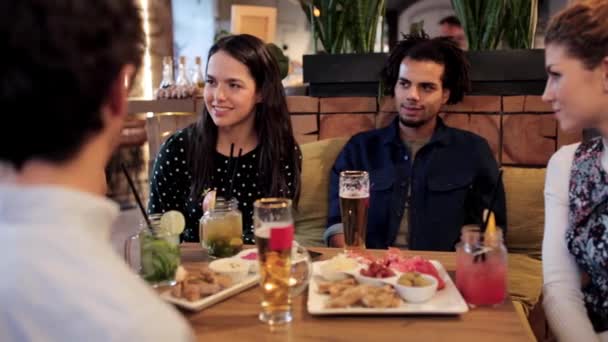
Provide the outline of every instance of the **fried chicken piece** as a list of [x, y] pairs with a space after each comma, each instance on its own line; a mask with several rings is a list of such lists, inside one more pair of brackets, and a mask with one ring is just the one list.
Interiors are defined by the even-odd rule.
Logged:
[[401, 305], [401, 301], [396, 295], [394, 290], [390, 286], [386, 286], [381, 288], [375, 287], [368, 287], [361, 301], [364, 306], [370, 308], [393, 308], [397, 307]]
[[214, 284], [204, 282], [200, 284], [199, 285], [199, 291], [200, 295], [204, 297], [212, 295], [220, 291], [221, 289], [220, 285], [216, 283]]
[[219, 285], [221, 289], [225, 289], [233, 285], [232, 283], [232, 279], [228, 276], [222, 275], [218, 275], [215, 277], [217, 285]]
[[188, 281], [183, 283], [183, 298], [187, 299], [189, 301], [196, 301], [200, 299], [201, 297], [201, 293], [199, 285], [201, 283], [197, 282], [192, 282]]
[[183, 289], [183, 284], [182, 282], [178, 282], [175, 286], [172, 287], [171, 292], [170, 292], [173, 297], [180, 298], [182, 297]]
[[347, 290], [357, 286], [358, 285], [338, 284], [334, 285], [329, 288], [329, 294], [331, 298], [335, 298], [340, 296]]
[[347, 278], [347, 279], [331, 282], [319, 283], [318, 288], [318, 293], [323, 294], [329, 294], [334, 297], [342, 292], [347, 288], [356, 286], [357, 282], [352, 278]]
[[345, 308], [353, 305], [360, 301], [364, 296], [367, 289], [363, 286], [354, 286], [356, 287], [351, 287], [343, 291], [343, 293], [339, 296], [331, 299], [326, 303], [327, 308]]
[[216, 274], [212, 271], [206, 266], [203, 266], [201, 269], [200, 273], [200, 277], [204, 282], [215, 284], [216, 282]]

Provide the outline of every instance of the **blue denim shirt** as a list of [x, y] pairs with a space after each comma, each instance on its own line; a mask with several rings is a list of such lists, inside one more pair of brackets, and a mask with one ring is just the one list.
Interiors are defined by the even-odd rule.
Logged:
[[[489, 207], [493, 189], [498, 179], [498, 167], [488, 143], [481, 137], [469, 132], [445, 126], [442, 119], [438, 118], [437, 128], [430, 141], [419, 150], [413, 163], [409, 151], [400, 139], [398, 118], [388, 127], [358, 134], [352, 137], [338, 156], [331, 173], [329, 199], [328, 228], [324, 235], [326, 242], [333, 235], [342, 231], [339, 201], [339, 173], [344, 170], [366, 170], [370, 176], [370, 203], [367, 228], [366, 247], [383, 249], [394, 245], [406, 204], [408, 188], [411, 184], [409, 212], [409, 248], [415, 250], [452, 251], [459, 240], [461, 227], [466, 224], [480, 222], [483, 209]], [[504, 186], [500, 183], [495, 206], [497, 223], [506, 232], [506, 208]]]

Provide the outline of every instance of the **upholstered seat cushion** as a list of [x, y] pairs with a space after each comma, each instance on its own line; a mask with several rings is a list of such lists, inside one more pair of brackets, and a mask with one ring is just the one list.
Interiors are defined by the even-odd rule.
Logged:
[[302, 180], [300, 200], [299, 206], [295, 216], [295, 225], [296, 227], [295, 238], [300, 244], [308, 246], [324, 246], [323, 235], [327, 222], [329, 181], [331, 169], [338, 155], [348, 139], [344, 138], [336, 138], [313, 142], [301, 145], [303, 157], [301, 181]]
[[540, 259], [544, 227], [544, 196], [543, 196], [545, 176], [546, 172], [544, 168], [526, 168], [504, 167], [503, 181], [505, 188], [507, 203], [507, 214], [508, 224], [507, 243], [509, 252], [526, 254], [531, 257]]

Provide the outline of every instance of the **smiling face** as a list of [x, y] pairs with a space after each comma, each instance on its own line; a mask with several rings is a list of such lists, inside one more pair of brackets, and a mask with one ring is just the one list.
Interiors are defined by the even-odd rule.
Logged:
[[548, 78], [545, 90], [542, 97], [543, 101], [550, 103], [562, 130], [571, 131], [586, 128], [603, 126], [608, 120], [606, 116], [608, 98], [606, 76], [606, 61], [593, 69], [586, 68], [580, 59], [570, 56], [564, 46], [556, 44], [549, 44], [546, 48], [546, 67]]
[[405, 58], [400, 65], [398, 79], [394, 89], [396, 105], [399, 112], [399, 119], [401, 124], [407, 127], [420, 127], [435, 120], [443, 104], [447, 102], [450, 92], [442, 87], [442, 79], [444, 71], [444, 66], [432, 61], [421, 61]]
[[220, 50], [209, 58], [207, 68], [206, 83], [204, 90], [205, 105], [213, 121], [218, 128], [227, 128], [245, 124], [253, 126], [255, 114], [255, 105], [261, 100], [254, 80], [247, 66], [234, 58], [224, 51]]

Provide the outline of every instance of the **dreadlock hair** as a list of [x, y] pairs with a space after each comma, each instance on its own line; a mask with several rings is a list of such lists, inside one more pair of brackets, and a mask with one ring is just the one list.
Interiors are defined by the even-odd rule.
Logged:
[[464, 52], [458, 47], [456, 43], [449, 38], [445, 37], [439, 37], [431, 39], [423, 32], [416, 34], [403, 35], [403, 39], [397, 43], [390, 53], [385, 66], [382, 71], [382, 78], [389, 95], [394, 96], [394, 89], [398, 79], [399, 69], [402, 62], [406, 57], [418, 61], [431, 61], [444, 66], [444, 72], [442, 78], [442, 87], [450, 90], [450, 95], [447, 104], [454, 104], [462, 101], [465, 93], [470, 90], [470, 82], [469, 73], [470, 65]]

